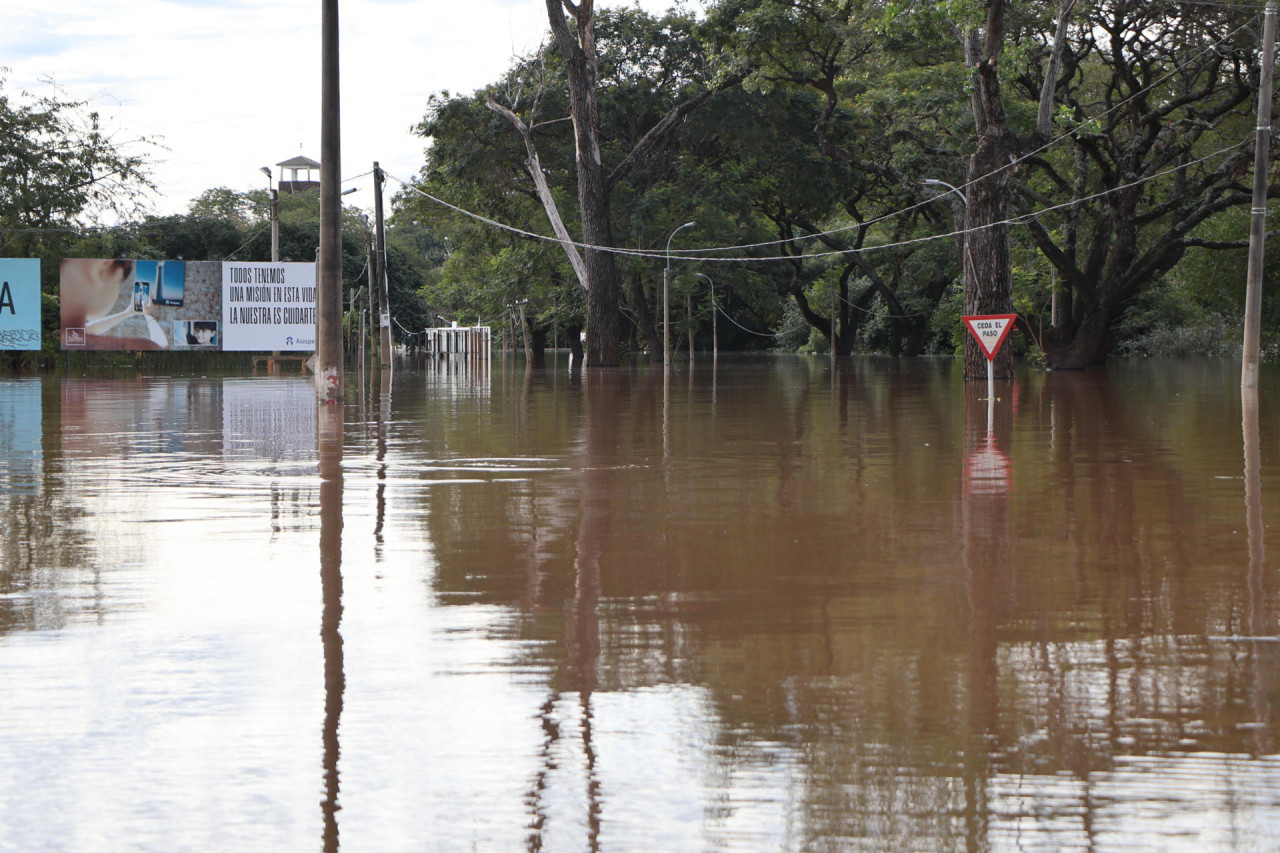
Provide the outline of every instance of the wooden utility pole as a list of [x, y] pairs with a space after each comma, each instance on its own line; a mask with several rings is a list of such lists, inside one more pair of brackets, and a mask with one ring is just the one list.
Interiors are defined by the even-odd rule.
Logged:
[[383, 194], [384, 174], [380, 168], [378, 162], [374, 162], [373, 169], [375, 184], [375, 230], [376, 252], [376, 283], [378, 296], [380, 337], [379, 358], [379, 366], [385, 368], [391, 365], [392, 341], [390, 324], [389, 291], [386, 257], [385, 230], [383, 210]]
[[533, 358], [533, 353], [526, 313], [527, 298], [519, 301], [519, 320], [523, 345], [526, 361], [526, 366], [532, 364]]
[[[374, 237], [372, 231], [366, 229], [366, 248], [367, 256], [366, 267], [368, 271], [368, 292], [366, 304], [371, 311], [376, 303], [377, 261]], [[369, 341], [364, 337], [363, 312], [361, 318], [362, 337], [359, 351], [363, 369], [363, 359]], [[367, 227], [367, 217], [365, 221]]]
[[1260, 354], [1260, 330], [1267, 206], [1267, 183], [1271, 126], [1271, 106], [1274, 69], [1274, 52], [1276, 21], [1276, 2], [1269, 2], [1264, 9], [1264, 33], [1258, 97], [1250, 239], [1248, 262], [1241, 387], [1256, 388], [1258, 383], [1258, 369]]
[[342, 258], [340, 184], [341, 178], [339, 45], [338, 0], [322, 0], [322, 64], [320, 202], [320, 233], [317, 284], [317, 327], [315, 379], [319, 404], [339, 405], [343, 402], [341, 317], [342, 305]]

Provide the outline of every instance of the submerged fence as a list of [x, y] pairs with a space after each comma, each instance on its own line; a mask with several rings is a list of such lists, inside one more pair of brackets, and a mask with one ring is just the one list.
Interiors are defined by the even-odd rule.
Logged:
[[425, 330], [425, 348], [427, 353], [436, 357], [489, 360], [491, 349], [491, 332], [489, 326], [462, 327], [454, 326], [430, 328]]

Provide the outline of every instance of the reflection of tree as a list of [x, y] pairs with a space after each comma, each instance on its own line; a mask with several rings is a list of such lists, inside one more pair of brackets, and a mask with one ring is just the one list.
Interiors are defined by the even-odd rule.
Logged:
[[[1011, 405], [1008, 400], [997, 403], [988, 399], [986, 387], [967, 382], [964, 391], [964, 443], [966, 450], [965, 480], [962, 485], [961, 538], [968, 602], [971, 609], [970, 624], [971, 640], [967, 670], [968, 729], [964, 741], [965, 836], [967, 850], [984, 850], [989, 828], [989, 793], [987, 785], [993, 755], [1004, 747], [1000, 740], [999, 667], [999, 628], [1014, 608], [1011, 582], [1010, 504], [1013, 472], [1002, 467], [1009, 454], [1012, 437]], [[1008, 393], [1012, 383], [997, 383], [997, 393]], [[984, 466], [974, 460], [991, 460]]]
[[[985, 440], [985, 400], [961, 430], [969, 388], [935, 377], [946, 365], [842, 364], [833, 391], [823, 365], [799, 361], [719, 370], [673, 398], [669, 456], [663, 456], [661, 373], [611, 374], [612, 384], [553, 388], [558, 379], [536, 371], [493, 399], [486, 430], [464, 400], [457, 427], [429, 425], [436, 458], [505, 459], [513, 446], [548, 465], [517, 482], [477, 472], [486, 482], [431, 486], [426, 518], [439, 562], [434, 591], [444, 602], [498, 602], [518, 609], [517, 630], [532, 640], [519, 664], [555, 673], [543, 711], [545, 768], [531, 780], [532, 846], [544, 843], [546, 787], [563, 783], [566, 750], [586, 769], [579, 795], [592, 795], [592, 695], [670, 682], [705, 685], [718, 710], [716, 751], [724, 784], [769, 773], [786, 780], [799, 848], [837, 837], [887, 838], [906, 848], [980, 847], [1034, 806], [1087, 840], [1095, 830], [1095, 773], [1116, 771], [1116, 757], [1207, 749], [1236, 754], [1245, 740], [1233, 723], [1255, 721], [1247, 659], [1202, 637], [1238, 628], [1246, 594], [1241, 543], [1225, 541], [1216, 506], [1185, 484], [1203, 480], [1204, 461], [1177, 453], [1182, 424], [1162, 400], [1117, 393], [1120, 383], [1086, 374], [1025, 377], [1016, 395], [1003, 386], [992, 448], [1009, 461], [1011, 492], [963, 496], [966, 453]], [[1025, 806], [1008, 799], [1012, 780], [1054, 780], [1067, 794], [1026, 793]]]

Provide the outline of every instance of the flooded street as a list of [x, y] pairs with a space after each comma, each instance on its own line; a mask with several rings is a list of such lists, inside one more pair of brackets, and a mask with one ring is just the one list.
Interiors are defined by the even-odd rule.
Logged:
[[294, 377], [0, 379], [0, 851], [283, 851], [1270, 851], [1280, 846], [1280, 580], [1265, 545], [1280, 508], [1280, 373], [1264, 370], [1257, 403], [1241, 402], [1239, 362], [1125, 362], [1084, 374], [1025, 371], [989, 406], [985, 383], [962, 383], [959, 361], [853, 360], [833, 371], [825, 358], [708, 359], [693, 365], [588, 371], [494, 362], [490, 370], [403, 361], [390, 388], [363, 388], [349, 373], [346, 411], [318, 411], [310, 382]]

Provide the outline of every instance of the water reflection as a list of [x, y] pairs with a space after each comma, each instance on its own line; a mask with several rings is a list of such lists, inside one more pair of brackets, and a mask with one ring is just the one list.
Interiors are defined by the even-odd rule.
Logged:
[[1009, 458], [1012, 437], [1012, 405], [1001, 405], [978, 383], [964, 384], [965, 446], [964, 481], [961, 502], [962, 549], [967, 596], [971, 612], [971, 634], [968, 667], [968, 729], [964, 753], [965, 831], [966, 850], [982, 850], [990, 832], [991, 811], [989, 785], [994, 754], [1000, 748], [999, 629], [1014, 609], [1011, 580], [1013, 565], [1009, 532], [1010, 500], [1013, 473]]
[[0, 536], [0, 675], [7, 688], [0, 709], [0, 847], [19, 849], [235, 849], [421, 849], [424, 837], [443, 849], [1269, 849], [1280, 834], [1280, 759], [1275, 754], [1276, 601], [1262, 541], [1279, 482], [1260, 461], [1280, 422], [1270, 396], [1240, 400], [1215, 366], [1117, 366], [1106, 374], [1025, 374], [1001, 389], [992, 421], [982, 383], [962, 383], [946, 362], [722, 359], [683, 372], [674, 395], [660, 367], [570, 373], [556, 366], [479, 374], [432, 362], [397, 370], [392, 384], [349, 394], [345, 422], [281, 378], [39, 382], [39, 439], [12, 439], [20, 476], [0, 496], [13, 525]]
[[322, 597], [321, 637], [323, 645], [325, 694], [323, 734], [323, 763], [324, 797], [321, 805], [324, 818], [323, 851], [334, 853], [339, 849], [338, 819], [340, 782], [338, 765], [340, 753], [339, 730], [345, 687], [343, 644], [341, 632], [343, 579], [341, 557], [343, 521], [343, 429], [342, 412], [334, 407], [317, 407], [317, 453], [320, 482], [320, 574]]
[[1273, 677], [1277, 665], [1276, 648], [1280, 635], [1272, 621], [1267, 616], [1265, 573], [1265, 529], [1262, 501], [1262, 462], [1258, 391], [1256, 387], [1242, 388], [1242, 422], [1244, 461], [1244, 486], [1249, 559], [1248, 568], [1249, 612], [1248, 630], [1252, 636], [1251, 653], [1254, 659], [1253, 674], [1253, 695], [1254, 729], [1256, 733], [1255, 754], [1264, 755], [1273, 751], [1272, 728]]
[[0, 491], [7, 495], [34, 495], [39, 488], [42, 453], [41, 428], [42, 418], [41, 387], [38, 380], [28, 379], [0, 380]]

